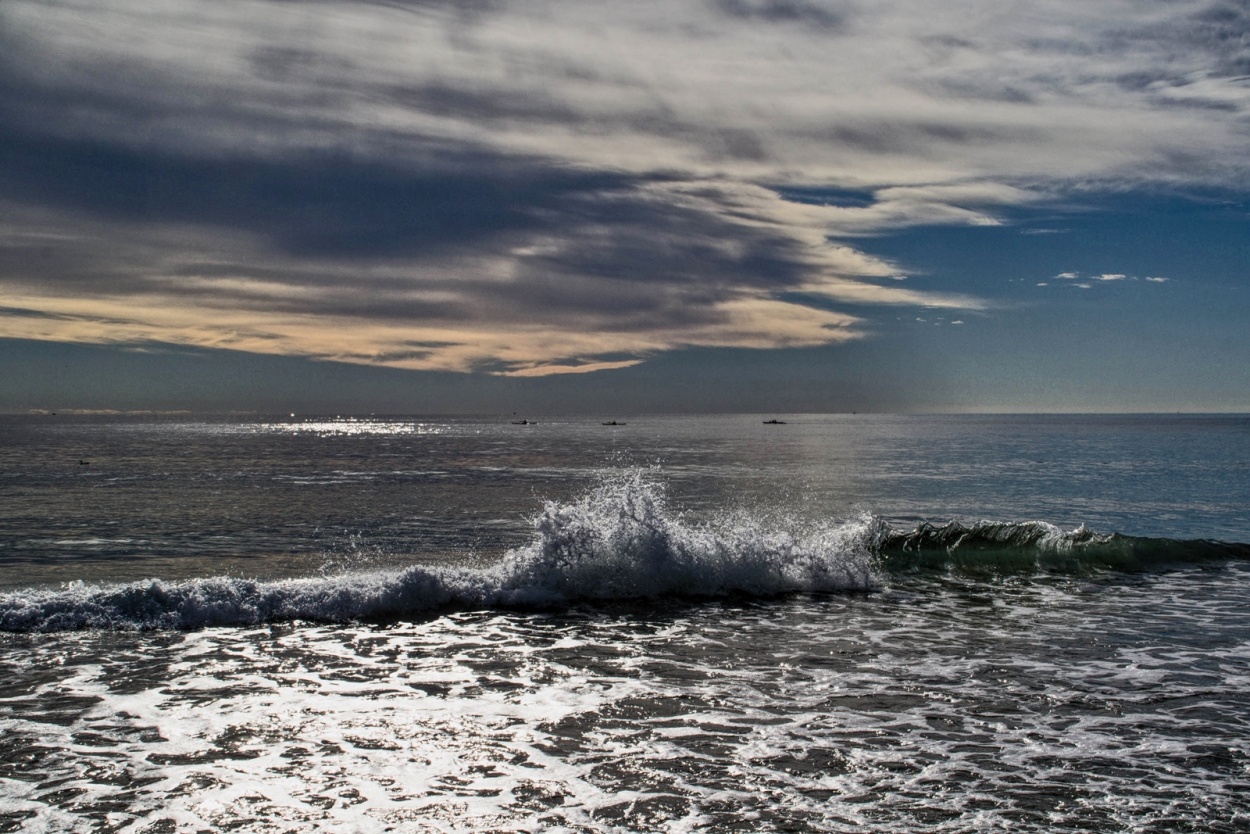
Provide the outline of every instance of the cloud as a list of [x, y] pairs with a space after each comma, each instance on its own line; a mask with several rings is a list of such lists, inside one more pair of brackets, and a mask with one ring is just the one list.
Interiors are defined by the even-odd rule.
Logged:
[[810, 0], [719, 0], [677, 5], [650, 0], [627, 4], [322, 0], [301, 4], [247, 0], [205, 4], [181, 0], [9, 0], [0, 6], [0, 211], [0, 286], [9, 307], [0, 335], [72, 341], [163, 341], [414, 367], [532, 375], [625, 366], [682, 346], [775, 347], [830, 344], [866, 336], [873, 307], [990, 308], [958, 288], [919, 288], [897, 281], [899, 266], [863, 252], [856, 241], [909, 226], [1008, 224], [1012, 211], [1101, 184], [1248, 182], [1244, 150], [1250, 105], [1243, 5], [1223, 2], [1017, 4], [974, 0], [956, 20], [917, 0], [864, 4]]
[[[1093, 285], [1088, 281], [1096, 281], [1102, 283], [1134, 282], [1139, 280], [1137, 276], [1121, 273], [1106, 272], [1087, 276], [1086, 280], [1071, 284], [1084, 289], [1090, 289]], [[1057, 274], [1054, 278], [1074, 282], [1082, 278], [1082, 273], [1074, 271], [1068, 271]], [[1142, 280], [1151, 283], [1163, 283], [1169, 281], [1167, 277], [1149, 276]], [[1048, 282], [1039, 282], [1036, 286], [1048, 286]]]
[[841, 30], [845, 22], [845, 13], [829, 3], [813, 3], [802, 0], [716, 0], [715, 6], [730, 16], [754, 22], [759, 21], [770, 23], [795, 24], [829, 30]]
[[[21, 134], [0, 129], [0, 164], [8, 173], [4, 188], [8, 199], [139, 223], [190, 224], [251, 231], [290, 254], [347, 257], [427, 256], [542, 226], [540, 217], [585, 197], [600, 198], [626, 186], [627, 178], [609, 173], [579, 172], [470, 152], [442, 153], [435, 165], [415, 167], [333, 151], [308, 151], [267, 158], [201, 156], [164, 150], [146, 151], [109, 142]], [[579, 208], [593, 212], [593, 199]]]
[[[564, 205], [525, 205], [525, 222], [478, 230], [471, 247], [432, 246], [426, 251], [395, 249], [385, 235], [366, 248], [307, 245], [287, 237], [285, 223], [268, 229], [249, 206], [241, 216], [202, 209], [172, 223], [133, 225], [125, 211], [70, 217], [46, 209], [5, 230], [0, 265], [12, 288], [10, 302], [31, 311], [26, 322], [5, 321], [5, 335], [66, 341], [125, 343], [159, 341], [417, 368], [531, 375], [627, 366], [657, 352], [691, 346], [764, 348], [832, 344], [864, 335], [855, 317], [778, 296], [798, 289], [886, 305], [930, 300], [923, 294], [856, 286], [854, 274], [890, 274], [894, 268], [849, 249], [803, 238], [743, 213], [729, 221], [730, 196], [709, 192], [672, 199], [671, 184], [641, 183], [566, 196]], [[55, 258], [45, 258], [51, 228], [56, 231]]]
[[[1206, 3], [1173, 3], [1134, 26], [1118, 2], [1089, 8], [1067, 2], [1028, 7], [1029, 28], [999, 4], [973, 3], [965, 20], [947, 22], [911, 0], [854, 7], [788, 0], [738, 0], [674, 6], [641, 2], [605, 11], [595, 3], [565, 2], [546, 14], [522, 4], [483, 5], [468, 20], [440, 4], [233, 2], [206, 7], [183, 1], [46, 4], [12, 0], [5, 5], [8, 109], [47, 126], [83, 127], [133, 139], [137, 120], [149, 140], [234, 149], [292, 149], [347, 144], [370, 153], [404, 154], [463, 144], [636, 173], [663, 170], [789, 181], [861, 183], [880, 187], [1039, 177], [1159, 176], [1158, 166], [1182, 151], [1207, 154], [1213, 176], [1227, 165], [1243, 135], [1235, 112], [1179, 113], [1164, 105], [1157, 84], [1191, 86], [1197, 72], [1224, 95], [1241, 89], [1229, 23], [1213, 21]], [[823, 27], [743, 24], [809, 22], [836, 20], [835, 49]], [[1181, 51], [1165, 32], [1186, 32]]]

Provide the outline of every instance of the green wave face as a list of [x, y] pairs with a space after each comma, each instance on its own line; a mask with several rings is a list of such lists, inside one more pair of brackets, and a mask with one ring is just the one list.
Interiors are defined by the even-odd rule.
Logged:
[[906, 531], [890, 529], [882, 535], [877, 550], [880, 567], [888, 573], [933, 570], [954, 570], [972, 573], [1002, 572], [1025, 573], [1037, 571], [1080, 574], [1097, 570], [1146, 571], [1220, 560], [1250, 560], [1250, 544], [1203, 540], [1182, 540], [1128, 536], [1116, 533], [1098, 533], [1083, 527], [1068, 532], [1044, 522], [981, 522], [969, 525], [953, 522], [941, 525], [923, 524]]

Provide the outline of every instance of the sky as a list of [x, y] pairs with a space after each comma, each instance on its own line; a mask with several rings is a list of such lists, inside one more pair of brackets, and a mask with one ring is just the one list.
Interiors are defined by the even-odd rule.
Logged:
[[1250, 411], [1250, 6], [1240, 0], [674, 0], [610, 3], [567, 0], [3, 0], [0, 24], [0, 411], [99, 409], [556, 413], [887, 411]]

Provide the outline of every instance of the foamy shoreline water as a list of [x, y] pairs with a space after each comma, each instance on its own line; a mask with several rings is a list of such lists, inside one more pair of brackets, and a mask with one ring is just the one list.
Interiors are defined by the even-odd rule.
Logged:
[[176, 632], [0, 636], [4, 689], [0, 776], [6, 819], [27, 831], [190, 830], [237, 825], [248, 831], [721, 830], [745, 823], [762, 830], [826, 831], [1003, 828], [1027, 831], [1173, 830], [1203, 819], [1200, 831], [1236, 832], [1250, 821], [1247, 733], [1250, 656], [1243, 625], [1229, 624], [1245, 570], [1150, 574], [1131, 584], [1039, 579], [1008, 590], [976, 579], [947, 586], [912, 585], [903, 596], [842, 595], [735, 601], [614, 603], [555, 612], [475, 611], [384, 625], [283, 625]]

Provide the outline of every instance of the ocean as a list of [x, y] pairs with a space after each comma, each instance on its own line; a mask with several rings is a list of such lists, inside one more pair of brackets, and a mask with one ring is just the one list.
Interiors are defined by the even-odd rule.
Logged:
[[1250, 819], [1250, 416], [1015, 416], [737, 415], [624, 418], [42, 414], [0, 417], [0, 832], [999, 832], [1248, 832]]

